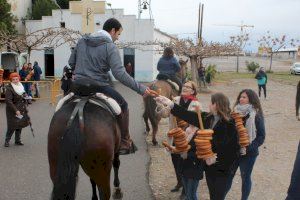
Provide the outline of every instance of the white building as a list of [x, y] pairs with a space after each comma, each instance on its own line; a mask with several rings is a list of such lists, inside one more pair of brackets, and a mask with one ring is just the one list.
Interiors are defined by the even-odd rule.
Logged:
[[[26, 27], [29, 32], [51, 27], [57, 27], [61, 26], [61, 22], [64, 22], [66, 28], [76, 30], [85, 33], [91, 33], [96, 31], [102, 27], [104, 22], [109, 18], [114, 17], [120, 21], [124, 29], [120, 38], [120, 42], [135, 42], [156, 41], [169, 42], [173, 37], [159, 30], [154, 28], [154, 21], [149, 19], [137, 19], [135, 15], [124, 15], [124, 9], [106, 9], [105, 7], [106, 1], [81, 0], [81, 1], [70, 2], [70, 10], [52, 10], [52, 16], [43, 16], [41, 20], [30, 20], [26, 21]], [[161, 55], [162, 51], [155, 51], [156, 47], [152, 46], [149, 46], [142, 49], [136, 49], [128, 48], [120, 49], [120, 53], [123, 60], [124, 67], [129, 61], [133, 65], [134, 71], [134, 78], [139, 81], [152, 81], [157, 75], [156, 65]], [[31, 62], [36, 61], [37, 60], [43, 71], [43, 76], [61, 76], [63, 67], [68, 64], [68, 60], [71, 52], [70, 47], [66, 44], [55, 49], [46, 49], [43, 51], [32, 51], [31, 56]]]

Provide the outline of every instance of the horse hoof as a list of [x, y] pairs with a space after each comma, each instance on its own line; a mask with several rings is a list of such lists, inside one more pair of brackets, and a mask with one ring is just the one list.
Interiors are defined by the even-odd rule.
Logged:
[[113, 194], [113, 199], [122, 199], [123, 195], [122, 190], [121, 192], [121, 188], [116, 188], [114, 193]]
[[92, 200], [98, 200], [98, 198], [94, 196], [93, 195]]
[[158, 142], [156, 141], [152, 141], [153, 145], [156, 146], [158, 145]]

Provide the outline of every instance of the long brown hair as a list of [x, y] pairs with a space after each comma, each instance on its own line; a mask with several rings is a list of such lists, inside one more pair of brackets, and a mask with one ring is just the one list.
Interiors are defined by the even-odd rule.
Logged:
[[174, 52], [172, 48], [171, 47], [167, 47], [164, 49], [163, 56], [164, 57], [165, 57], [169, 58], [174, 56]]
[[251, 89], [245, 89], [241, 91], [238, 96], [234, 105], [234, 107], [239, 104], [240, 96], [241, 98], [242, 93], [245, 93], [247, 96], [249, 100], [249, 104], [251, 104], [253, 106], [257, 113], [259, 113], [263, 115], [263, 113], [259, 98], [257, 94]]
[[212, 104], [216, 104], [216, 107], [217, 113], [221, 118], [222, 119], [226, 121], [229, 121], [230, 117], [231, 110], [230, 107], [230, 102], [227, 96], [226, 96], [222, 93], [216, 93], [211, 96], [211, 102]]

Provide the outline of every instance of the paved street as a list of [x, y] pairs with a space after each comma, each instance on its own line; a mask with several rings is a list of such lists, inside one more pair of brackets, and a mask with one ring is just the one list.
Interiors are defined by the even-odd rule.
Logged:
[[[14, 135], [11, 141], [11, 145], [8, 149], [3, 147], [6, 129], [5, 104], [1, 102], [0, 109], [0, 196], [0, 200], [44, 200], [49, 199], [50, 193], [52, 188], [52, 184], [50, 180], [47, 156], [47, 134], [50, 121], [54, 111], [54, 107], [50, 106], [47, 101], [38, 101], [29, 106], [30, 113], [36, 134], [35, 138], [32, 137], [29, 128], [25, 128], [22, 133], [22, 140], [25, 145], [21, 147], [13, 145], [14, 139]], [[130, 110], [130, 124], [131, 134], [139, 149], [136, 154], [125, 156], [121, 156], [120, 179], [122, 189], [124, 193], [123, 200], [144, 200], [152, 199], [152, 195], [148, 183], [148, 171], [149, 157], [144, 137], [144, 124], [142, 121], [142, 113], [143, 109], [142, 102], [142, 97], [123, 86], [117, 85], [117, 89], [121, 92], [128, 101]], [[91, 199], [91, 188], [88, 177], [80, 169], [79, 180], [77, 188], [77, 200], [86, 200]]]

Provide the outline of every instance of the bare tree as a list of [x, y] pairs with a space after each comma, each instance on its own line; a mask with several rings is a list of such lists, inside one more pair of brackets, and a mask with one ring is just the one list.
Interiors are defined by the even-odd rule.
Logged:
[[181, 39], [179, 40], [172, 40], [170, 43], [166, 44], [166, 43], [161, 45], [166, 46], [170, 46], [174, 51], [177, 55], [185, 56], [189, 58], [191, 63], [191, 73], [192, 79], [197, 85], [198, 83], [198, 66], [202, 65], [202, 63], [203, 59], [216, 56], [221, 56], [231, 54], [236, 51], [236, 47], [230, 43], [224, 43], [224, 44], [217, 42], [208, 42], [204, 41], [203, 40], [201, 44], [195, 44], [193, 40], [189, 39]]
[[273, 54], [278, 52], [280, 49], [285, 48], [288, 46], [296, 46], [296, 43], [299, 43], [299, 40], [292, 39], [292, 38], [289, 39], [288, 40], [286, 35], [284, 35], [277, 37], [272, 36], [270, 32], [268, 31], [266, 35], [261, 37], [258, 41], [258, 42], [261, 48], [262, 47], [266, 48], [268, 52], [270, 55], [270, 65], [269, 70], [270, 72], [272, 68]]
[[237, 57], [237, 62], [236, 71], [238, 74], [239, 70], [239, 59], [240, 55], [243, 51], [245, 47], [248, 43], [249, 39], [249, 34], [247, 33], [243, 33], [243, 31], [240, 35], [232, 36], [230, 38], [232, 45], [236, 47], [236, 51], [235, 54]]
[[29, 56], [29, 62], [30, 60], [30, 55], [33, 50], [40, 51], [38, 50], [43, 50], [46, 48], [56, 48], [63, 45], [67, 43], [71, 46], [75, 46], [76, 42], [82, 35], [80, 32], [69, 29], [57, 27], [52, 28], [48, 28], [39, 30], [32, 32], [26, 31], [26, 34], [22, 35], [12, 35], [6, 32], [0, 31], [0, 42], [6, 45], [8, 49], [19, 53], [23, 52], [27, 52]]

